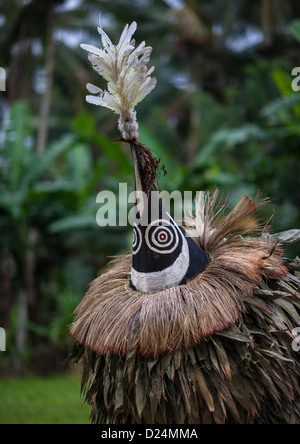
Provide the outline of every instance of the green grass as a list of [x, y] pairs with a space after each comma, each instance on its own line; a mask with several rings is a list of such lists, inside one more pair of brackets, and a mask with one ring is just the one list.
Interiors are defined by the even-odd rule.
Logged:
[[0, 379], [0, 424], [89, 424], [90, 407], [84, 404], [80, 397], [80, 378], [64, 375], [46, 378], [31, 377], [16, 379]]

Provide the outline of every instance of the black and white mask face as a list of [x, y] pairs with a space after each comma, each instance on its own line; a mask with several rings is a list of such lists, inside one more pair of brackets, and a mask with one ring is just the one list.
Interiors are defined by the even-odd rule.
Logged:
[[[184, 284], [204, 270], [209, 263], [209, 259], [207, 255], [192, 238], [188, 237], [184, 229], [180, 227], [166, 209], [163, 204], [157, 192], [152, 190], [147, 197], [144, 192], [137, 206], [133, 237], [131, 284], [132, 288], [142, 293], [156, 293], [178, 285]], [[133, 157], [135, 169], [136, 188], [136, 192], [141, 191], [143, 187], [141, 176], [142, 175], [136, 155], [133, 152]]]
[[[194, 277], [205, 268], [208, 263], [208, 257], [192, 239], [187, 236], [183, 228], [178, 226], [174, 219], [164, 208], [160, 201], [160, 217], [149, 221], [148, 225], [144, 226], [136, 221], [133, 233], [133, 254], [131, 280], [131, 284], [133, 288], [143, 293], [155, 293], [185, 283], [189, 279]], [[157, 194], [154, 190], [151, 193]]]
[[139, 291], [145, 293], [157, 292], [176, 285], [181, 282], [187, 271], [189, 264], [189, 251], [187, 242], [183, 234], [177, 224], [169, 216], [168, 219], [161, 219], [153, 221], [146, 227], [139, 225], [135, 225], [134, 230], [132, 271], [131, 280], [134, 287]]

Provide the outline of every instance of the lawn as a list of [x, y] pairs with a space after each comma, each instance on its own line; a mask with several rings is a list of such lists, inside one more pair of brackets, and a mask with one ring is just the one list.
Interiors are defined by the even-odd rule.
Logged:
[[32, 377], [28, 377], [20, 379], [0, 379], [0, 424], [89, 424], [90, 407], [85, 405], [80, 398], [80, 378], [65, 375], [45, 378]]

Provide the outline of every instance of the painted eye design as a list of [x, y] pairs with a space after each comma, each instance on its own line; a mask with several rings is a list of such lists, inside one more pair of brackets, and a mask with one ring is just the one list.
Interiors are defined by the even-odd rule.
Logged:
[[179, 243], [179, 236], [178, 231], [175, 225], [172, 224], [168, 221], [163, 219], [161, 220], [153, 221], [146, 229], [145, 237], [145, 241], [149, 249], [160, 254], [169, 254], [173, 252], [178, 247]]
[[141, 247], [142, 243], [142, 234], [140, 229], [135, 223], [133, 233], [133, 246], [132, 251], [133, 255], [137, 254], [139, 251]]

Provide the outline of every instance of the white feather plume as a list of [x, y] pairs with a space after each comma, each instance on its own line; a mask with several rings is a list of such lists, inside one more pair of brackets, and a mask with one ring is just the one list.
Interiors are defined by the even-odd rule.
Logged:
[[106, 92], [97, 87], [89, 83], [86, 87], [91, 94], [86, 97], [87, 102], [109, 108], [116, 113], [120, 115], [119, 122], [119, 128], [123, 136], [127, 140], [136, 140], [138, 137], [138, 125], [136, 121], [136, 114], [133, 108], [141, 101], [153, 90], [156, 85], [156, 79], [151, 77], [155, 67], [148, 69], [147, 65], [150, 59], [152, 48], [143, 42], [135, 49], [135, 42], [132, 37], [138, 27], [135, 21], [130, 26], [126, 25], [116, 47], [112, 42], [100, 25], [98, 31], [101, 37], [102, 45], [102, 49], [86, 44], [81, 44], [81, 48], [85, 50], [89, 53], [88, 57], [95, 71], [108, 82]]

